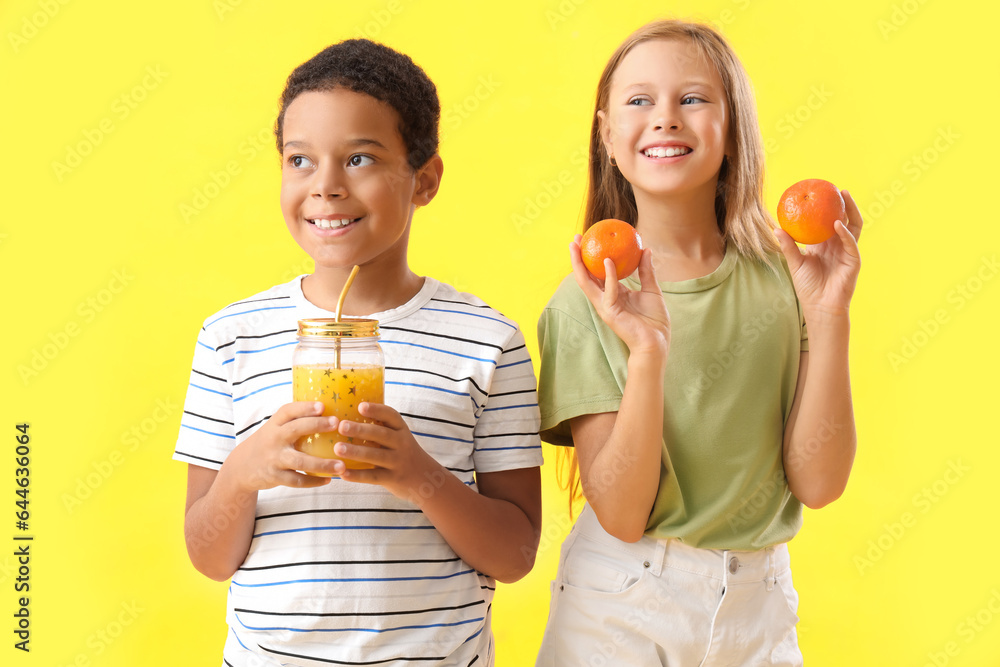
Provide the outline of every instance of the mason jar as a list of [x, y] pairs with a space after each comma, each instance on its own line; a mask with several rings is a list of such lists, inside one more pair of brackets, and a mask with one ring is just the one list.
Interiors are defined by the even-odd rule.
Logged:
[[[384, 357], [379, 341], [378, 321], [373, 319], [343, 318], [338, 322], [334, 318], [299, 319], [297, 341], [293, 356], [293, 401], [322, 401], [324, 408], [323, 415], [356, 422], [371, 423], [375, 421], [359, 415], [358, 406], [363, 402], [384, 403]], [[349, 469], [373, 468], [371, 464], [345, 459], [333, 453], [336, 442], [378, 447], [377, 443], [340, 436], [336, 431], [310, 434], [302, 437], [296, 442], [296, 448], [308, 454], [328, 459], [342, 459]]]

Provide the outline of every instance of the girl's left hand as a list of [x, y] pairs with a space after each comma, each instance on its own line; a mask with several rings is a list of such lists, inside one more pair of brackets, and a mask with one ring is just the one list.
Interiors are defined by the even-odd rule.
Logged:
[[804, 310], [820, 310], [832, 314], [846, 313], [855, 288], [860, 267], [860, 255], [857, 242], [863, 225], [861, 214], [854, 200], [846, 190], [842, 190], [848, 219], [846, 227], [841, 220], [835, 223], [835, 235], [825, 242], [800, 249], [792, 238], [783, 229], [775, 228], [774, 232], [788, 264], [796, 293]]

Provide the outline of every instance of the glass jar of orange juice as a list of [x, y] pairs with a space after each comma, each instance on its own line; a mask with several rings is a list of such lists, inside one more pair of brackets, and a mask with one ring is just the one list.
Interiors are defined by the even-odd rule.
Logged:
[[[293, 401], [321, 401], [324, 405], [323, 415], [357, 422], [374, 423], [360, 415], [358, 407], [361, 402], [384, 403], [384, 357], [380, 346], [377, 320], [342, 318], [339, 322], [334, 319], [319, 318], [298, 320], [298, 342], [293, 354]], [[342, 441], [365, 446], [379, 446], [364, 440], [346, 439], [334, 431], [303, 436], [296, 443], [296, 448], [308, 454], [329, 459], [343, 459], [334, 453], [335, 444]], [[346, 466], [351, 469], [372, 468], [370, 464], [344, 459]]]

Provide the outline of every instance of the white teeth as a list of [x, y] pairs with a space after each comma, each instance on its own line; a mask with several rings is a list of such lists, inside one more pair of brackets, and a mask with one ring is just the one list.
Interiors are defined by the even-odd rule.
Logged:
[[644, 151], [644, 154], [648, 157], [672, 157], [686, 154], [692, 151], [691, 149], [686, 147], [653, 147]]
[[336, 228], [348, 225], [352, 222], [352, 219], [319, 219], [311, 220], [318, 228], [325, 229]]

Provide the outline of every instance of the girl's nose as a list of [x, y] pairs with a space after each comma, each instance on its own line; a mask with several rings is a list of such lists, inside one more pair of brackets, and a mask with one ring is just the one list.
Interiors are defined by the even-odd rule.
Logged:
[[310, 192], [311, 196], [321, 199], [334, 198], [343, 198], [348, 194], [344, 184], [343, 171], [336, 166], [329, 164], [319, 167], [314, 173], [310, 185]]
[[668, 130], [675, 131], [681, 129], [682, 125], [680, 118], [679, 110], [664, 106], [658, 109], [657, 113], [654, 117], [653, 122], [655, 130]]

